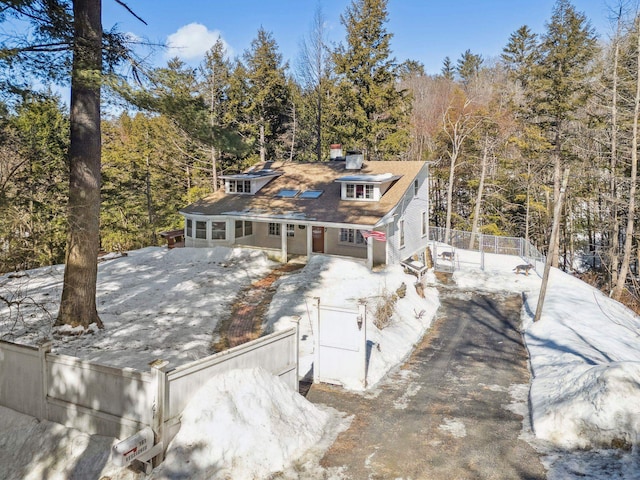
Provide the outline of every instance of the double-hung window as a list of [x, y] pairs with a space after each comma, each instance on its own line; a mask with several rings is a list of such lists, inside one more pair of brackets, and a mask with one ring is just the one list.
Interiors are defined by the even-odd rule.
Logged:
[[279, 223], [269, 223], [268, 228], [268, 234], [271, 236], [280, 236], [281, 234], [281, 227]]
[[206, 239], [207, 237], [206, 221], [196, 221], [195, 236], [195, 238], [200, 239]]
[[224, 240], [226, 237], [226, 221], [211, 221], [211, 238], [214, 240]]
[[374, 197], [373, 185], [369, 184], [346, 184], [346, 198], [361, 199], [373, 199]]
[[240, 220], [235, 220], [235, 237], [238, 238], [246, 236], [252, 235], [252, 222]]
[[345, 243], [355, 245], [366, 245], [366, 241], [359, 230], [342, 228], [340, 230], [340, 235], [339, 240], [341, 243]]

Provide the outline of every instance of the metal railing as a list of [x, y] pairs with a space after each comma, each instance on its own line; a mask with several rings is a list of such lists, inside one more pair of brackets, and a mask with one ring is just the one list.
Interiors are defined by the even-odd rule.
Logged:
[[[536, 270], [545, 263], [545, 257], [533, 244], [521, 237], [511, 237], [490, 235], [450, 229], [448, 237], [445, 227], [429, 226], [429, 242], [437, 242], [448, 245], [454, 250], [459, 249], [480, 252], [478, 263], [484, 270], [484, 254], [487, 253], [517, 256], [532, 264]], [[436, 249], [434, 256], [434, 264], [437, 270], [454, 271], [461, 261], [455, 256], [445, 261], [439, 261], [439, 256], [437, 252], [437, 247], [433, 246], [432, 250]]]

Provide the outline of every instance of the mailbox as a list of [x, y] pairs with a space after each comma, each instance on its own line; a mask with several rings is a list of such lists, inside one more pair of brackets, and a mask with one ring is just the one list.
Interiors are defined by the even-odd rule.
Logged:
[[154, 433], [151, 427], [147, 427], [142, 430], [120, 442], [112, 447], [112, 462], [116, 465], [122, 467], [128, 466], [132, 461], [137, 459], [143, 461], [148, 458], [150, 451], [154, 445]]

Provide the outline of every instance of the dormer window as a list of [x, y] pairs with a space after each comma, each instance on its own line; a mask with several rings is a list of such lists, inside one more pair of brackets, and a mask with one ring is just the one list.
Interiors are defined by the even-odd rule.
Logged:
[[341, 183], [341, 199], [346, 200], [375, 201], [379, 201], [384, 194], [390, 187], [401, 176], [389, 174], [369, 175], [365, 174], [351, 175], [342, 177], [336, 180], [339, 183]]
[[221, 177], [225, 182], [225, 192], [228, 194], [254, 194], [273, 179], [281, 175], [283, 173], [268, 169], [239, 174], [227, 175]]
[[374, 199], [374, 189], [372, 184], [355, 184], [346, 184], [346, 198], [351, 199]]
[[251, 180], [237, 180], [229, 179], [228, 182], [228, 193], [251, 193]]

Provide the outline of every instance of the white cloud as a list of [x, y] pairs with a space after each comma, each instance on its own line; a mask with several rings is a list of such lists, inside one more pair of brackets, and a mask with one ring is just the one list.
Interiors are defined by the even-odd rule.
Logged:
[[228, 57], [232, 55], [231, 49], [227, 43], [222, 38], [221, 33], [217, 30], [210, 30], [205, 26], [199, 23], [191, 23], [180, 28], [174, 33], [168, 36], [167, 41], [168, 49], [166, 52], [166, 58], [178, 57], [186, 61], [201, 59], [205, 54], [215, 43], [220, 38], [223, 42]]

